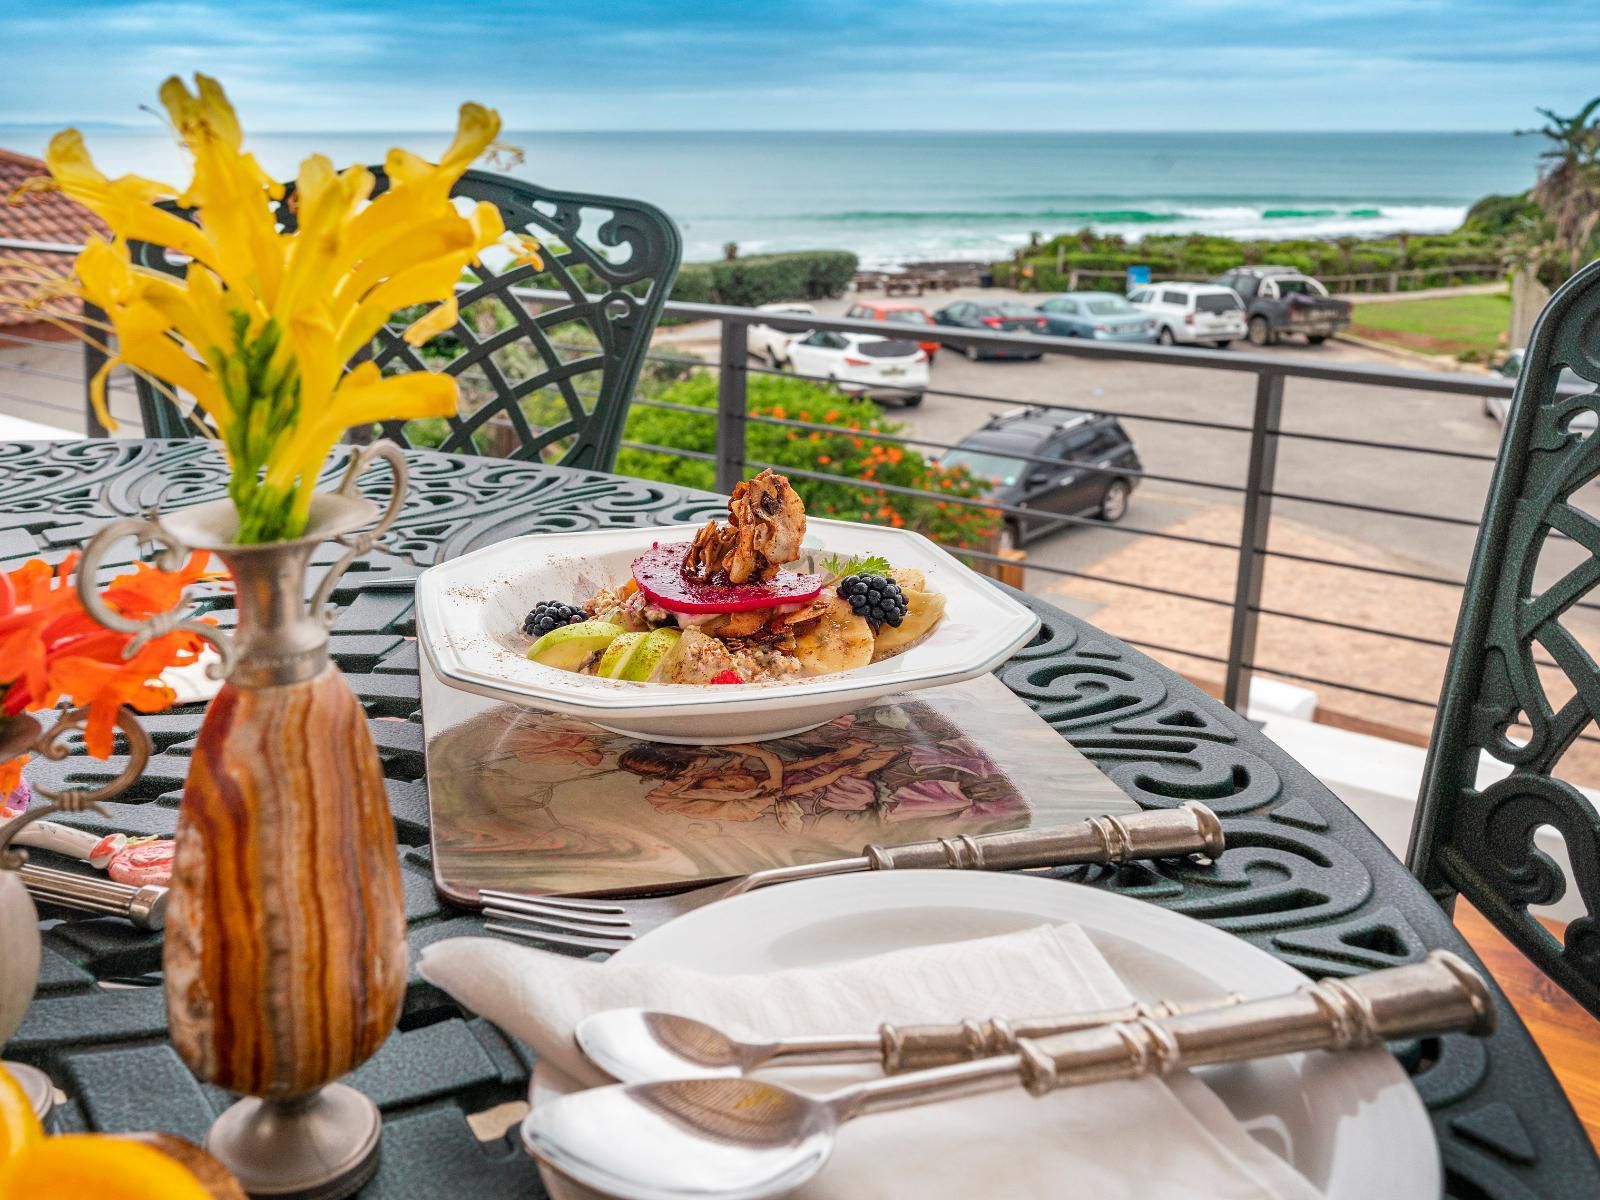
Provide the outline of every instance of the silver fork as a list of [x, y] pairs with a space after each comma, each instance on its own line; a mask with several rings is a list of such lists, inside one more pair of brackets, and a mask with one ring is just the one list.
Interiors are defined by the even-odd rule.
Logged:
[[1118, 864], [1129, 860], [1221, 855], [1225, 845], [1220, 821], [1207, 806], [1189, 801], [1177, 809], [1144, 812], [1124, 817], [1103, 815], [1065, 826], [938, 839], [895, 846], [867, 845], [858, 857], [763, 870], [724, 882], [670, 895], [626, 899], [537, 896], [491, 889], [481, 890], [488, 930], [568, 949], [611, 952], [687, 912], [755, 888], [830, 875], [888, 869], [945, 869], [1024, 870], [1085, 863]]

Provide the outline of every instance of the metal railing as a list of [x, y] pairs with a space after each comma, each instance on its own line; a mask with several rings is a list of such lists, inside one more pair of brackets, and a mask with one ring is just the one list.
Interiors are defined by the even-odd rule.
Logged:
[[[1229, 637], [1225, 656], [1183, 646], [1128, 639], [1142, 648], [1214, 663], [1224, 668], [1223, 700], [1240, 712], [1247, 707], [1251, 676], [1258, 673], [1414, 706], [1433, 707], [1436, 698], [1406, 695], [1319, 676], [1257, 659], [1260, 619], [1270, 617], [1448, 650], [1449, 640], [1262, 605], [1266, 565], [1273, 559], [1461, 589], [1465, 579], [1291, 552], [1269, 546], [1275, 500], [1475, 529], [1476, 518], [1303, 494], [1286, 488], [1276, 475], [1279, 446], [1289, 441], [1492, 464], [1494, 454], [1417, 443], [1295, 430], [1282, 426], [1287, 382], [1300, 380], [1506, 400], [1515, 385], [1505, 378], [1319, 362], [1275, 355], [1107, 343], [939, 326], [929, 334], [947, 346], [1035, 352], [1081, 359], [1132, 362], [1248, 375], [1254, 382], [1249, 424], [1093, 405], [1094, 413], [1241, 435], [1244, 481], [1237, 484], [1142, 469], [1118, 473], [1237, 495], [1243, 512], [1239, 540], [1225, 541], [1121, 522], [1111, 525], [1093, 517], [1055, 513], [939, 494], [936, 498], [1056, 527], [1089, 526], [1129, 536], [1162, 539], [1236, 553], [1231, 601], [1029, 560], [1027, 570], [1097, 582], [1231, 610]], [[773, 464], [750, 459], [746, 434], [753, 424], [837, 432], [826, 424], [750, 412], [748, 378], [776, 372], [750, 362], [748, 329], [756, 323], [786, 332], [821, 331], [885, 334], [883, 323], [812, 316], [794, 318], [729, 306], [668, 302], [666, 313], [680, 319], [718, 322], [717, 391], [715, 451], [709, 454], [633, 442], [632, 449], [713, 461], [718, 491], [728, 491], [747, 474]], [[878, 492], [928, 497], [935, 493], [791, 465], [780, 468], [791, 476]], [[924, 394], [962, 400], [1023, 404], [1045, 410], [1081, 413], [1086, 407], [931, 387]], [[852, 436], [941, 452], [956, 446], [913, 434], [852, 431]], [[1018, 461], [1093, 469], [1100, 465], [1016, 454]], [[635, 403], [714, 417], [707, 410], [640, 398]], [[1003, 563], [1001, 556], [969, 547], [947, 547], [969, 558]], [[564, 300], [560, 293], [529, 292], [528, 300]]]
[[[1262, 605], [1266, 565], [1275, 560], [1460, 589], [1465, 580], [1432, 573], [1321, 557], [1270, 546], [1275, 500], [1473, 529], [1476, 518], [1304, 494], [1284, 487], [1276, 474], [1280, 445], [1297, 442], [1457, 461], [1493, 462], [1495, 455], [1426, 444], [1287, 429], [1282, 421], [1288, 381], [1314, 381], [1482, 398], [1509, 398], [1513, 384], [1502, 378], [1319, 362], [1287, 356], [1160, 347], [939, 327], [935, 336], [945, 345], [1141, 364], [1237, 374], [1254, 379], [1249, 423], [1095, 405], [1093, 411], [1117, 417], [1238, 435], [1241, 439], [1242, 484], [1139, 468], [1122, 474], [1237, 496], [1242, 512], [1239, 539], [1230, 541], [1122, 522], [1110, 525], [1094, 517], [1052, 512], [861, 479], [812, 466], [780, 468], [792, 476], [871, 492], [926, 497], [1055, 528], [1089, 526], [1123, 535], [1196, 545], [1237, 555], [1230, 599], [1029, 560], [1026, 570], [1170, 597], [1231, 611], [1226, 654], [1172, 644], [1179, 632], [1159, 642], [1128, 639], [1142, 648], [1216, 664], [1224, 669], [1223, 700], [1238, 711], [1246, 708], [1252, 675], [1258, 673], [1415, 706], [1432, 707], [1434, 696], [1410, 696], [1307, 673], [1292, 666], [1258, 660], [1259, 622], [1266, 617], [1444, 649], [1446, 639]], [[828, 424], [750, 411], [749, 377], [773, 372], [750, 361], [748, 330], [757, 323], [788, 332], [823, 331], [884, 334], [882, 323], [815, 316], [788, 318], [752, 309], [669, 301], [665, 313], [680, 320], [717, 322], [718, 355], [706, 367], [717, 375], [715, 411], [641, 396], [634, 401], [640, 407], [682, 411], [716, 423], [713, 452], [625, 440], [631, 450], [710, 462], [718, 490], [728, 492], [742, 478], [771, 464], [750, 458], [747, 435], [753, 425], [770, 425], [798, 431], [839, 431]], [[1084, 407], [929, 386], [925, 395], [992, 403], [1021, 403], [1043, 410], [1082, 412]], [[858, 430], [850, 436], [939, 452], [956, 446], [910, 433]], [[979, 562], [1009, 563], [1004, 556], [979, 548], [952, 545], [951, 549]], [[1094, 469], [1099, 464], [1015, 454], [1021, 462]], [[515, 291], [525, 301], [571, 303], [566, 292]], [[99, 368], [98, 351], [88, 348], [84, 360], [84, 380]], [[100, 432], [86, 401], [82, 410], [88, 433]], [[653, 361], [685, 362], [658, 349], [647, 356]], [[0, 401], [8, 366], [0, 357]], [[1580, 606], [1600, 612], [1600, 604], [1584, 602]]]

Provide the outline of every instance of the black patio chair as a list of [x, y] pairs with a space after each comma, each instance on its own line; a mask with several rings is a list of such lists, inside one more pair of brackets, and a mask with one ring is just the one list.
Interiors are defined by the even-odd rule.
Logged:
[[[538, 460], [603, 470], [613, 466], [635, 384], [681, 259], [681, 238], [672, 220], [653, 206], [630, 200], [555, 191], [499, 174], [469, 170], [452, 190], [455, 197], [495, 203], [509, 231], [527, 233], [542, 243], [543, 266], [475, 264], [458, 298], [462, 314], [455, 327], [420, 351], [402, 341], [402, 324], [384, 329], [366, 354], [385, 372], [437, 369], [459, 377], [463, 392], [461, 411], [421, 433], [404, 422], [385, 422], [381, 433], [408, 447], [421, 439], [438, 450]], [[205, 436], [197, 412], [186, 417], [160, 390], [140, 376], [136, 381], [145, 435], [164, 439]], [[136, 262], [177, 275], [185, 269], [156, 244], [135, 242], [131, 247]], [[565, 298], [536, 300], [514, 294], [513, 289], [560, 290]], [[278, 205], [279, 226], [292, 230], [295, 217], [287, 197]], [[374, 167], [376, 196], [388, 186], [383, 169]]]
[[[1408, 853], [1408, 866], [1448, 911], [1462, 894], [1537, 965], [1595, 1015], [1600, 1013], [1600, 815], [1578, 786], [1557, 776], [1563, 759], [1582, 737], [1586, 754], [1600, 717], [1600, 666], [1568, 627], [1574, 609], [1600, 610], [1591, 596], [1600, 579], [1600, 517], [1584, 509], [1576, 493], [1600, 476], [1600, 391], [1560, 396], [1556, 382], [1564, 366], [1591, 384], [1600, 384], [1600, 261], [1575, 274], [1552, 298], [1534, 328], [1507, 418], [1450, 655]], [[1570, 881], [1587, 911], [1556, 938], [1527, 910], [1562, 898]], [[1572, 869], [1572, 880], [1533, 840], [1546, 825], [1561, 832]], [[1541, 589], [1534, 580], [1541, 555], [1577, 560], [1557, 581]], [[1512, 769], [1510, 776], [1481, 789], [1476, 785], [1481, 750]]]

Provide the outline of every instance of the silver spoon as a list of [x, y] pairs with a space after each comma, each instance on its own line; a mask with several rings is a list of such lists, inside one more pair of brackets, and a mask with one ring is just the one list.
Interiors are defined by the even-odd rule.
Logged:
[[578, 1046], [593, 1064], [620, 1082], [631, 1083], [694, 1078], [736, 1077], [762, 1067], [878, 1062], [886, 1075], [1015, 1052], [1019, 1041], [1142, 1018], [1154, 1020], [1241, 1003], [1243, 996], [1233, 995], [1183, 1004], [1167, 1001], [1152, 1004], [1143, 1002], [1055, 1017], [916, 1025], [882, 1024], [874, 1034], [790, 1037], [762, 1041], [739, 1039], [708, 1023], [687, 1016], [635, 1008], [606, 1010], [581, 1020], [574, 1031]]
[[534, 1109], [521, 1125], [524, 1144], [542, 1163], [588, 1187], [625, 1200], [762, 1200], [789, 1192], [812, 1178], [829, 1158], [838, 1125], [858, 1116], [1022, 1084], [1035, 1097], [1072, 1086], [1169, 1073], [1175, 1069], [1305, 1051], [1359, 1049], [1390, 1039], [1453, 1032], [1487, 1035], [1496, 1023], [1493, 1000], [1485, 982], [1468, 964], [1448, 952], [1434, 951], [1421, 963], [1306, 986], [1291, 994], [1155, 1021], [1143, 1019], [1020, 1042], [1018, 1053], [873, 1080], [814, 1097], [765, 1081], [743, 1078], [711, 1078], [610, 1086], [569, 1094]]

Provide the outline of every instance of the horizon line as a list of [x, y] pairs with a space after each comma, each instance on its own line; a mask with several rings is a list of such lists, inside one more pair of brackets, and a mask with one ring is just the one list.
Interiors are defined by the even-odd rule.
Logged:
[[[838, 135], [983, 135], [999, 138], [1035, 136], [1176, 135], [1241, 134], [1251, 135], [1330, 134], [1358, 136], [1498, 134], [1513, 136], [1539, 133], [1534, 129], [1421, 127], [1373, 129], [1369, 128], [1173, 128], [1031, 129], [999, 130], [981, 127], [909, 128], [803, 128], [793, 127], [685, 128], [616, 127], [608, 128], [546, 128], [506, 125], [502, 133], [582, 135], [613, 134], [722, 135], [772, 134]], [[39, 120], [11, 121], [0, 118], [0, 129], [31, 131], [75, 127], [105, 132], [172, 132], [164, 126], [100, 120]], [[258, 129], [251, 131], [256, 137], [313, 134], [454, 134], [455, 127], [340, 127]]]

